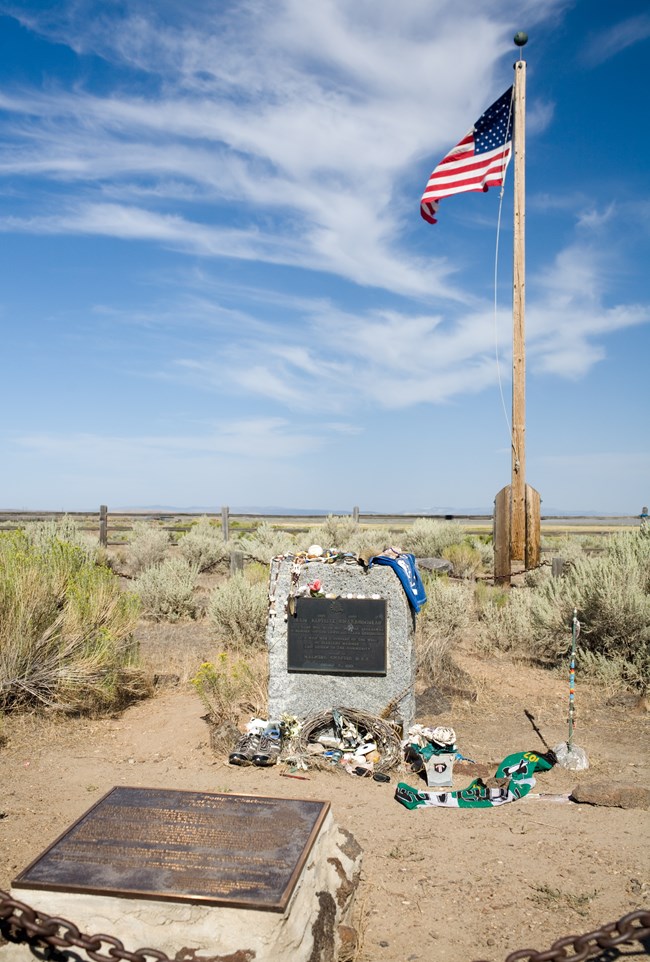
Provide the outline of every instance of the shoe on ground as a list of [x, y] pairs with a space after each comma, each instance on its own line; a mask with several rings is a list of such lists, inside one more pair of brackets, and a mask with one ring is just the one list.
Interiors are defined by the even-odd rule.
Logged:
[[276, 764], [280, 754], [281, 748], [281, 738], [264, 733], [260, 737], [258, 747], [252, 757], [252, 763], [259, 767], [267, 767]]
[[423, 757], [411, 746], [407, 746], [405, 750], [405, 761], [409, 764], [410, 770], [414, 773], [421, 773], [425, 768], [425, 762]]
[[252, 763], [254, 755], [258, 751], [260, 742], [260, 736], [256, 734], [247, 734], [242, 736], [229, 756], [229, 763], [235, 765], [248, 765]]

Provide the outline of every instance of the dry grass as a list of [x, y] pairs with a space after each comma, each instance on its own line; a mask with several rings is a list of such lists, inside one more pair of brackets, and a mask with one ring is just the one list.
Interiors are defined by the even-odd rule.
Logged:
[[256, 709], [266, 704], [266, 675], [258, 674], [250, 659], [245, 660], [230, 653], [222, 651], [213, 660], [202, 663], [191, 682], [205, 707], [210, 724], [217, 728], [229, 724], [231, 728], [236, 725], [243, 711], [257, 714]]
[[132, 635], [138, 616], [137, 599], [121, 591], [118, 578], [105, 567], [96, 567], [81, 546], [59, 541], [55, 534], [49, 543], [46, 538], [34, 544], [18, 532], [0, 537], [0, 708], [11, 709], [40, 705], [67, 711], [95, 711], [117, 707], [146, 693], [146, 683], [136, 664], [136, 654]]

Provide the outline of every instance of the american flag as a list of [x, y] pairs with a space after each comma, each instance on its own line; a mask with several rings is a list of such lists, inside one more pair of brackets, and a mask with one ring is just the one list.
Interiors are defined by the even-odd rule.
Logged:
[[437, 223], [435, 216], [440, 199], [459, 193], [470, 191], [487, 191], [488, 187], [501, 185], [504, 181], [505, 171], [511, 156], [513, 120], [512, 96], [513, 88], [511, 87], [487, 109], [463, 138], [443, 159], [435, 168], [430, 177], [421, 201], [421, 216], [430, 223]]

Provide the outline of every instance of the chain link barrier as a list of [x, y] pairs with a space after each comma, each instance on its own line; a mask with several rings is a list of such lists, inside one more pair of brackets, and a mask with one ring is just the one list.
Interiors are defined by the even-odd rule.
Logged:
[[0, 889], [0, 931], [5, 939], [14, 942], [28, 942], [59, 949], [83, 949], [93, 962], [115, 962], [120, 959], [129, 962], [173, 962], [165, 953], [152, 948], [143, 948], [131, 953], [118, 938], [106, 934], [86, 935], [81, 933], [76, 925], [61, 917], [49, 916], [12, 897]]
[[[63, 918], [47, 915], [13, 898], [0, 889], [0, 931], [6, 940], [19, 943], [27, 942], [57, 949], [82, 949], [93, 962], [174, 962], [163, 952], [150, 948], [141, 948], [133, 952], [127, 950], [120, 939], [106, 934], [86, 935], [80, 932], [77, 926]], [[546, 950], [522, 949], [512, 952], [506, 957], [505, 962], [580, 962], [626, 943], [643, 942], [650, 938], [650, 910], [639, 909], [586, 934], [561, 938]], [[650, 954], [650, 945], [644, 945], [645, 954]]]

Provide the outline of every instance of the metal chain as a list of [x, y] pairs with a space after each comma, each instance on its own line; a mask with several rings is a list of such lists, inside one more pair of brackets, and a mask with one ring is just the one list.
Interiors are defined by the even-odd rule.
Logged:
[[566, 936], [554, 942], [550, 948], [544, 951], [539, 951], [532, 949], [522, 949], [512, 952], [506, 957], [505, 962], [519, 962], [519, 960], [529, 960], [535, 962], [582, 962], [592, 956], [600, 954], [604, 950], [611, 949], [625, 942], [642, 941], [650, 935], [650, 910], [640, 909], [627, 914], [617, 921], [606, 924], [601, 928], [579, 936]]
[[82, 948], [93, 962], [115, 962], [120, 959], [129, 962], [172, 962], [166, 954], [158, 950], [150, 948], [142, 948], [134, 952], [129, 952], [118, 938], [106, 934], [86, 935], [80, 932], [76, 925], [63, 918], [49, 916], [13, 898], [0, 889], [0, 930], [12, 941], [18, 942], [33, 941], [56, 948]]
[[[104, 934], [86, 935], [80, 932], [76, 925], [62, 918], [49, 916], [11, 897], [0, 889], [0, 931], [13, 942], [35, 942], [56, 948], [79, 948], [84, 950], [93, 962], [152, 962], [172, 962], [165, 953], [151, 948], [141, 948], [134, 952], [129, 952], [118, 938]], [[579, 962], [626, 942], [640, 942], [650, 936], [650, 910], [640, 909], [627, 914], [617, 921], [606, 924], [601, 928], [579, 936], [567, 936], [558, 940], [547, 950], [522, 949], [512, 952], [506, 957], [505, 962], [518, 962], [523, 959], [532, 962]]]

